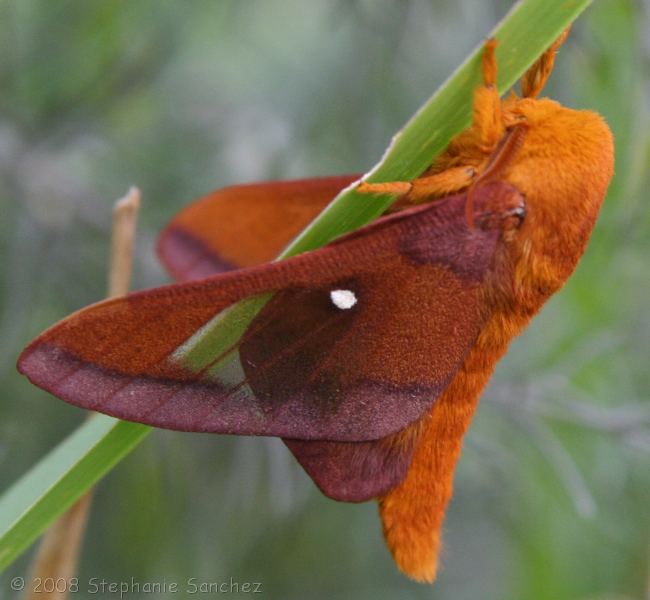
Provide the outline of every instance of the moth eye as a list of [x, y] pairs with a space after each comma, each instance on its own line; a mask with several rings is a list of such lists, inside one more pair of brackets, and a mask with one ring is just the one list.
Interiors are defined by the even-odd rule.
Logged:
[[330, 291], [330, 298], [333, 304], [338, 308], [342, 310], [347, 310], [352, 308], [357, 302], [357, 298], [353, 291], [341, 289], [337, 289]]

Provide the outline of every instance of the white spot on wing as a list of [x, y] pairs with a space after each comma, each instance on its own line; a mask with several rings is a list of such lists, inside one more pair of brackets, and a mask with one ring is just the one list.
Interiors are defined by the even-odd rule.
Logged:
[[342, 310], [346, 310], [352, 308], [357, 302], [357, 298], [353, 291], [349, 290], [337, 289], [330, 292], [330, 297], [333, 304], [338, 308]]

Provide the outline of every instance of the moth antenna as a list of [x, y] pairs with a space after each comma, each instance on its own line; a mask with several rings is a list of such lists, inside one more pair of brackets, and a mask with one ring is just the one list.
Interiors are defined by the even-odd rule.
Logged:
[[537, 60], [524, 75], [521, 80], [522, 96], [528, 98], [536, 98], [544, 87], [553, 69], [555, 59], [557, 51], [567, 38], [571, 27], [567, 27], [560, 35], [542, 55]]

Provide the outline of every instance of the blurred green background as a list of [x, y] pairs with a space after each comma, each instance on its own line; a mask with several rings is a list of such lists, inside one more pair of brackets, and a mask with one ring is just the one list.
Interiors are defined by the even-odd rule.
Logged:
[[[563, 50], [546, 93], [570, 106], [596, 109], [608, 119], [617, 140], [617, 173], [587, 255], [569, 284], [546, 308], [499, 366], [468, 437], [456, 478], [456, 493], [446, 522], [442, 572], [435, 587], [414, 584], [397, 572], [383, 544], [375, 504], [345, 505], [323, 498], [278, 440], [221, 437], [156, 431], [98, 486], [79, 577], [123, 581], [213, 581], [261, 582], [264, 595], [273, 598], [409, 598], [505, 600], [617, 600], [650, 598], [650, 316], [650, 213], [643, 203], [650, 185], [650, 3], [646, 0], [600, 0], [581, 17]], [[138, 236], [134, 289], [168, 281], [152, 252], [157, 231], [188, 201], [214, 188], [237, 182], [363, 171], [377, 161], [392, 135], [483, 37], [513, 3], [499, 0], [331, 0], [167, 1], [12, 0], [0, 3], [0, 394], [0, 489], [9, 485], [81, 422], [85, 414], [33, 387], [15, 372], [15, 358], [27, 341], [56, 320], [104, 295], [112, 202], [133, 183], [141, 187], [144, 199]], [[26, 573], [29, 554], [0, 577], [0, 597], [9, 594], [9, 578]]]

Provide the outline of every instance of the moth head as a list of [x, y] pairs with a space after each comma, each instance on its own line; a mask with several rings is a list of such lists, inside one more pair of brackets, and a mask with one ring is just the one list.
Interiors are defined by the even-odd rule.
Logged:
[[510, 114], [517, 118], [517, 123], [523, 123], [528, 127], [525, 139], [515, 158], [505, 174], [507, 179], [521, 190], [535, 207], [548, 213], [547, 217], [565, 220], [570, 217], [574, 220], [589, 217], [595, 218], [603, 199], [613, 173], [614, 155], [612, 134], [603, 118], [595, 112], [573, 110], [549, 99], [525, 99], [518, 99]]
[[504, 173], [504, 178], [522, 192], [526, 199], [527, 216], [517, 235], [517, 243], [520, 256], [518, 269], [520, 279], [549, 292], [559, 288], [573, 271], [586, 246], [613, 173], [614, 157], [612, 134], [602, 117], [591, 111], [579, 111], [567, 108], [549, 99], [516, 98], [507, 109], [510, 120], [528, 125], [525, 139], [515, 158]]

